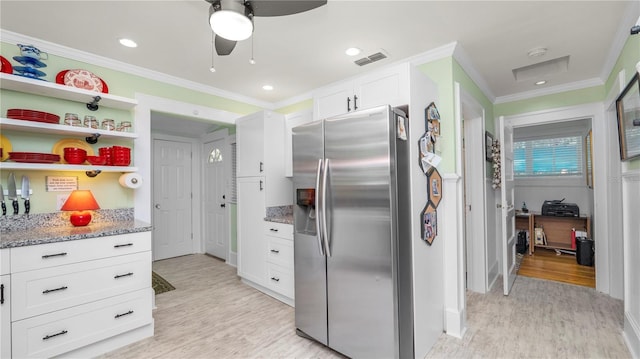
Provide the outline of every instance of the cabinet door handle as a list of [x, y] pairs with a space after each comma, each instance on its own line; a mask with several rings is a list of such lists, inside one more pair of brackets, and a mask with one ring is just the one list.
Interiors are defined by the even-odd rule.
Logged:
[[263, 182], [264, 181], [260, 180], [260, 184], [258, 185], [260, 185], [259, 189], [261, 192], [264, 188], [263, 187]]
[[45, 259], [53, 257], [64, 256], [68, 255], [67, 254], [67, 252], [62, 252], [60, 253], [47, 255], [43, 255], [42, 258]]
[[259, 165], [259, 171], [261, 174], [264, 170], [264, 163], [261, 161]]
[[0, 284], [0, 304], [4, 304], [5, 299], [4, 298], [4, 284]]
[[347, 112], [350, 112], [351, 110], [350, 106], [351, 98], [349, 97], [347, 97]]
[[358, 109], [357, 102], [358, 97], [355, 94], [354, 97], [354, 110], [357, 110]]
[[134, 313], [134, 311], [130, 310], [128, 311], [127, 312], [115, 315], [114, 319], [117, 319], [121, 317], [129, 315]]
[[279, 282], [280, 279], [276, 277], [271, 277], [271, 281], [272, 280], [276, 282]]
[[66, 334], [69, 332], [66, 330], [62, 330], [62, 331], [55, 334], [49, 335], [47, 335], [41, 339], [46, 340], [62, 335]]
[[279, 250], [273, 249], [269, 250], [273, 253], [279, 254], [277, 253], [279, 253]]
[[114, 245], [114, 248], [118, 248], [131, 246], [134, 244], [132, 243], [128, 243], [124, 244], [120, 244]]
[[61, 291], [68, 289], [68, 287], [67, 286], [63, 286], [58, 288], [45, 290], [42, 293], [42, 294], [46, 294], [54, 292]]
[[274, 232], [278, 232], [278, 229], [272, 228], [270, 228], [270, 231]]
[[125, 277], [131, 276], [135, 273], [130, 272], [128, 273], [114, 276], [114, 279], [117, 279]]

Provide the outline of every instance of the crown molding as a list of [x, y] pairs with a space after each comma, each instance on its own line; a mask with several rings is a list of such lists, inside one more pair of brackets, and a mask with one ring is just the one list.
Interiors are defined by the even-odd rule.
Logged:
[[578, 90], [598, 86], [604, 85], [604, 81], [600, 78], [592, 78], [571, 83], [528, 91], [497, 97], [494, 102], [494, 104], [499, 104], [529, 99], [542, 96], [562, 93], [564, 92]]
[[432, 49], [420, 54], [404, 59], [403, 62], [409, 62], [414, 66], [418, 66], [427, 63], [435, 61], [443, 58], [452, 57], [454, 53], [456, 46], [458, 46], [458, 42], [452, 42], [433, 49]]
[[490, 89], [487, 83], [484, 78], [476, 68], [470, 58], [466, 52], [460, 44], [456, 43], [457, 45], [454, 50], [453, 55], [454, 58], [472, 80], [480, 89], [489, 100], [490, 102], [495, 103], [496, 97]]
[[47, 53], [62, 57], [103, 67], [180, 87], [235, 101], [237, 101], [271, 110], [275, 108], [273, 103], [262, 101], [246, 96], [170, 75], [105, 57], [36, 38], [13, 32], [4, 29], [0, 29], [0, 41], [14, 44], [21, 43], [28, 43], [38, 47], [47, 49]]
[[621, 19], [619, 27], [614, 37], [600, 75], [600, 76], [605, 82], [613, 70], [615, 65], [630, 34], [629, 35], [630, 28], [640, 21], [639, 14], [640, 16], [640, 1], [631, 1], [628, 6], [623, 19]]

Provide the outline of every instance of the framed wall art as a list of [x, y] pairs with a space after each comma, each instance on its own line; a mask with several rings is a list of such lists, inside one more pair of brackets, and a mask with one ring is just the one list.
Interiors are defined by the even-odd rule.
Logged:
[[626, 161], [640, 156], [640, 75], [636, 73], [620, 95], [616, 101], [617, 117], [619, 138], [620, 156], [621, 160]]
[[490, 132], [486, 131], [485, 134], [485, 156], [486, 160], [491, 162], [493, 160], [492, 149], [494, 141], [494, 137], [493, 136]]

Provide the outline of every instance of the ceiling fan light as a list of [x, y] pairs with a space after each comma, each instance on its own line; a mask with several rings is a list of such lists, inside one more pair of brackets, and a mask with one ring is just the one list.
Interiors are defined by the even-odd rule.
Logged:
[[241, 13], [230, 10], [219, 10], [212, 13], [209, 20], [212, 29], [217, 35], [229, 40], [236, 41], [244, 40], [250, 37], [253, 31], [253, 24], [250, 18]]

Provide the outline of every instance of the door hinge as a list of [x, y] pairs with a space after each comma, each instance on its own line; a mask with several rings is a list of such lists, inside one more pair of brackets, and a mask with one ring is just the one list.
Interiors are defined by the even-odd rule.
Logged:
[[193, 194], [191, 191], [190, 196], [190, 198], [193, 199]]
[[191, 235], [191, 239], [193, 239], [193, 233], [191, 233], [190, 237]]

